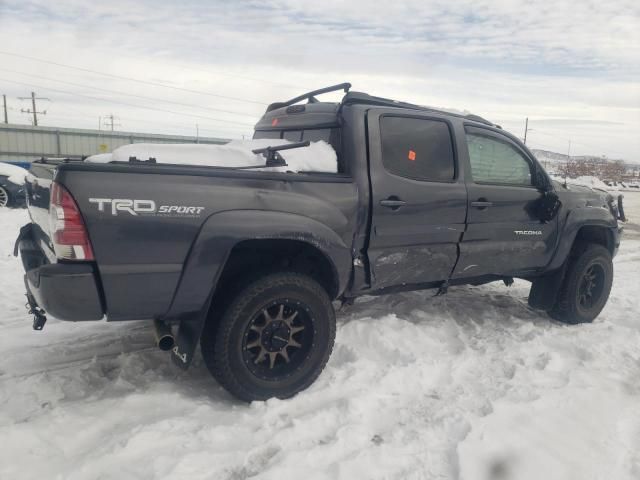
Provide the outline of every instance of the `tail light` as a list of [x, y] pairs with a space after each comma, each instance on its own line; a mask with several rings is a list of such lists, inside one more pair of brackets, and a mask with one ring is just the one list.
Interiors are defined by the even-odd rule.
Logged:
[[57, 258], [67, 260], [94, 260], [93, 253], [87, 231], [81, 214], [75, 201], [66, 188], [53, 181], [51, 188], [50, 211], [50, 226], [51, 238]]

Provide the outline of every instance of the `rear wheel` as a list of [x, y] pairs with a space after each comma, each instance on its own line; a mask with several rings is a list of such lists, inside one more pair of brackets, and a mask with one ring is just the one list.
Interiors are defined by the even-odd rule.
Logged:
[[230, 393], [245, 401], [264, 400], [272, 397], [287, 398], [308, 387], [322, 371], [331, 353], [335, 336], [335, 314], [329, 297], [324, 289], [312, 278], [298, 273], [277, 273], [262, 277], [237, 292], [228, 303], [221, 316], [209, 318], [201, 337], [201, 349], [206, 364], [211, 373]]
[[613, 279], [613, 268], [611, 254], [604, 246], [595, 244], [590, 244], [580, 249], [578, 254], [572, 257], [555, 304], [549, 313], [553, 318], [566, 323], [575, 324], [592, 322], [598, 315], [604, 307], [609, 297]]
[[4, 187], [0, 186], [0, 208], [9, 206], [10, 200], [10, 196], [8, 192]]

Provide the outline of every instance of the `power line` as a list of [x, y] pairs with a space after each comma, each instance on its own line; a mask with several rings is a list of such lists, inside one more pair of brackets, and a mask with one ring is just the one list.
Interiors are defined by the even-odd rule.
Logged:
[[525, 122], [525, 126], [523, 143], [526, 145], [527, 141], [527, 133], [532, 130], [528, 126], [528, 117], [526, 117]]
[[[132, 117], [124, 116], [126, 117], [118, 116], [119, 119], [133, 125], [140, 124], [147, 126], [147, 128], [126, 127], [128, 132], [142, 132], [149, 133], [148, 124], [160, 126], [163, 133], [170, 134], [192, 136], [192, 133], [184, 133], [194, 129], [194, 125], [170, 122], [170, 123]], [[239, 137], [245, 134], [251, 136], [253, 130], [240, 127], [226, 126], [218, 126], [218, 127], [206, 125], [205, 126], [199, 125], [200, 132], [209, 132], [208, 136], [215, 136], [219, 138], [228, 138]], [[77, 123], [75, 120], [87, 119], [96, 120], [96, 116], [86, 114], [70, 107], [65, 106], [65, 110], [73, 110], [76, 114], [62, 113], [58, 112], [50, 114], [51, 117], [71, 121], [71, 125]], [[102, 123], [102, 116], [98, 122]]]
[[112, 112], [110, 115], [107, 115], [103, 118], [105, 118], [105, 126], [110, 127], [111, 132], [113, 132], [115, 126], [121, 126], [121, 124], [120, 123], [116, 123], [116, 119], [119, 117], [114, 116]]
[[[82, 84], [59, 80], [41, 76], [37, 76], [38, 79], [46, 80], [77, 87], [83, 88], [87, 88], [108, 93], [143, 99], [156, 102], [158, 101], [184, 107], [194, 108], [217, 112], [256, 118], [255, 117], [256, 115], [229, 110], [225, 110], [178, 102], [166, 99], [162, 99], [133, 94]], [[10, 73], [14, 73], [31, 77], [35, 75], [27, 73], [8, 69], [0, 68], [0, 71], [4, 71]]]
[[267, 105], [267, 103], [248, 99], [215, 94], [207, 92], [168, 85], [162, 83], [154, 82], [102, 72], [97, 71], [86, 68], [74, 66], [28, 56], [2, 51], [0, 51], [0, 54], [44, 63], [64, 68], [72, 69], [85, 72], [117, 79], [145, 84], [163, 88], [167, 88], [186, 92], [237, 101], [262, 105]]
[[46, 100], [50, 101], [50, 99], [43, 97], [36, 97], [35, 92], [31, 92], [31, 97], [18, 97], [18, 99], [23, 100], [27, 100], [31, 99], [32, 105], [32, 109], [21, 109], [21, 113], [28, 113], [33, 115], [33, 125], [38, 127], [38, 123], [37, 116], [39, 114], [46, 115], [47, 111], [46, 110], [39, 112], [36, 107], [36, 100]]
[[[195, 127], [190, 124], [152, 120], [127, 116], [117, 116], [121, 120], [130, 123], [150, 124], [159, 125], [167, 129], [191, 130]], [[253, 130], [240, 127], [235, 127], [231, 125], [215, 126], [204, 125], [200, 124], [200, 131], [205, 131], [229, 134], [232, 133], [238, 134], [250, 132]], [[65, 105], [63, 109], [75, 112], [74, 114], [56, 112], [48, 114], [52, 117], [66, 119], [87, 119], [96, 120], [96, 116], [87, 114], [69, 106]]]
[[229, 124], [233, 124], [254, 127], [251, 124], [216, 118], [208, 117], [200, 115], [187, 113], [183, 113], [161, 108], [145, 106], [114, 100], [110, 100], [83, 94], [56, 89], [49, 87], [0, 78], [0, 81], [3, 81], [14, 84], [39, 88], [67, 95], [77, 96], [94, 100], [111, 103], [115, 103], [136, 108], [172, 114], [204, 119], [217, 122], [223, 122]]

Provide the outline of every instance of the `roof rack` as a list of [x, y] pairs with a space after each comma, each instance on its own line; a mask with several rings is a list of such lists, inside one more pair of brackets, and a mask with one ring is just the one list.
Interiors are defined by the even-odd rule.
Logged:
[[501, 128], [500, 126], [496, 125], [480, 116], [473, 114], [468, 114], [464, 116], [464, 118], [469, 120], [485, 124], [491, 126], [495, 126], [499, 128]]
[[501, 127], [480, 116], [473, 114], [461, 114], [435, 108], [374, 96], [360, 92], [349, 92], [352, 83], [343, 83], [308, 92], [284, 102], [276, 102], [269, 105], [265, 111], [268, 112], [284, 107], [289, 107], [303, 100], [307, 99], [309, 103], [319, 103], [315, 96], [335, 91], [343, 90], [346, 94], [342, 100], [342, 105], [355, 104], [362, 104], [394, 107], [446, 114], [466, 119], [472, 121], [499, 128]]
[[308, 103], [317, 103], [318, 101], [315, 96], [334, 91], [343, 90], [346, 94], [351, 87], [351, 84], [347, 82], [335, 85], [312, 91], [299, 96], [284, 102], [276, 102], [271, 104], [267, 107], [266, 112], [269, 112], [276, 109], [292, 105], [302, 100], [308, 99]]
[[365, 93], [357, 92], [350, 92], [343, 100], [342, 104], [363, 104], [394, 107], [446, 114], [485, 124], [491, 126], [498, 126], [480, 116], [472, 114], [460, 114], [439, 109], [385, 98], [372, 96]]
[[31, 163], [44, 164], [56, 164], [63, 163], [78, 162], [83, 161], [85, 157], [76, 158], [66, 157], [45, 157], [43, 156], [40, 158], [32, 161]]

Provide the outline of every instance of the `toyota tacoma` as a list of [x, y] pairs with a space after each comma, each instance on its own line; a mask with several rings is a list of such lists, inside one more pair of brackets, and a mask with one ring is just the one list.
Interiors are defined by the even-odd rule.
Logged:
[[[334, 306], [361, 296], [431, 288], [444, 295], [451, 286], [523, 279], [532, 282], [528, 304], [569, 325], [593, 321], [608, 300], [613, 278], [612, 258], [619, 249], [623, 201], [603, 191], [554, 182], [521, 140], [479, 116], [459, 114], [350, 91], [350, 84], [339, 84], [270, 105], [255, 127], [255, 139], [273, 139], [273, 148], [264, 149], [265, 166], [286, 164], [278, 151], [283, 140], [294, 142], [286, 148], [306, 148], [307, 142], [325, 141], [337, 152], [336, 173], [168, 164], [136, 159], [100, 164], [72, 161], [34, 163], [25, 185], [31, 222], [22, 228], [16, 244], [24, 265], [28, 301], [36, 329], [42, 329], [47, 315], [70, 321], [121, 321], [146, 319], [154, 323], [160, 347], [170, 350], [174, 363], [185, 369], [191, 364], [198, 342], [208, 370], [230, 393], [245, 401], [290, 397], [309, 386], [321, 372], [332, 351], [336, 329]], [[317, 97], [330, 91], [345, 91], [340, 102], [319, 101]]]

